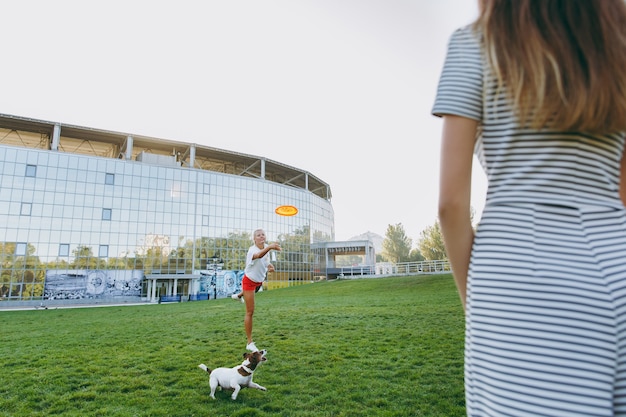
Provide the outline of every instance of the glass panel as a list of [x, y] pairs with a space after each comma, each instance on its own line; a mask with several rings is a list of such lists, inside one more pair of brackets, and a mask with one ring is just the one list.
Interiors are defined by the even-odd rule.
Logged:
[[25, 243], [17, 243], [15, 249], [15, 255], [18, 256], [25, 256], [26, 254], [27, 244]]
[[57, 254], [61, 257], [65, 257], [69, 256], [69, 251], [70, 245], [68, 244], [60, 244], [59, 247], [59, 254]]
[[22, 203], [21, 206], [20, 215], [26, 216], [30, 216], [31, 214], [32, 204], [30, 203]]

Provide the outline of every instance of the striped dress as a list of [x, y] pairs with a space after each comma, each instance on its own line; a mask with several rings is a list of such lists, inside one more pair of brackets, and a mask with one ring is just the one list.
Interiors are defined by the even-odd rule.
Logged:
[[476, 145], [476, 153], [488, 177], [488, 188], [485, 207], [475, 235], [469, 270], [465, 344], [465, 380], [467, 415], [472, 416], [626, 416], [626, 212], [619, 196], [620, 161], [626, 134], [592, 135], [575, 132], [524, 129], [518, 124], [509, 100], [496, 93], [496, 81], [481, 51], [479, 37], [469, 26], [456, 31], [451, 38], [433, 109], [435, 115], [458, 115], [479, 121], [481, 133]]

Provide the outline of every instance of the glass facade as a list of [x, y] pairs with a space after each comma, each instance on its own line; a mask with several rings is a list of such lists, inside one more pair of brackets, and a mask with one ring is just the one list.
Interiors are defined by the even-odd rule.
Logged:
[[[274, 261], [277, 271], [269, 277], [268, 288], [311, 282], [317, 265], [311, 244], [334, 240], [334, 215], [330, 200], [305, 189], [267, 180], [180, 166], [166, 166], [133, 160], [0, 144], [0, 269], [0, 301], [36, 301], [60, 298], [92, 299], [107, 296], [119, 297], [125, 295], [147, 299], [146, 276], [185, 274], [195, 276], [218, 275], [217, 270], [239, 273], [243, 267], [254, 229], [263, 228], [269, 241], [279, 241], [283, 249]], [[178, 282], [175, 293], [190, 296], [209, 291], [193, 280]], [[296, 206], [300, 212], [293, 217], [277, 216], [275, 208], [285, 204]]]

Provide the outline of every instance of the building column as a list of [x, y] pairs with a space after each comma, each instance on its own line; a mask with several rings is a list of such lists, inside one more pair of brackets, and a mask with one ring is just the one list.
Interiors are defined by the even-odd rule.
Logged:
[[152, 289], [151, 300], [152, 302], [156, 302], [157, 301], [156, 297], [157, 281], [156, 279], [152, 279]]
[[126, 145], [125, 158], [126, 160], [130, 160], [132, 159], [133, 145], [133, 137], [129, 135], [128, 137], [127, 135]]
[[57, 151], [59, 146], [60, 140], [61, 125], [57, 122], [54, 126], [53, 131], [51, 147], [50, 149], [54, 151]]
[[189, 168], [194, 168], [195, 162], [196, 149], [195, 145], [192, 144], [189, 149]]

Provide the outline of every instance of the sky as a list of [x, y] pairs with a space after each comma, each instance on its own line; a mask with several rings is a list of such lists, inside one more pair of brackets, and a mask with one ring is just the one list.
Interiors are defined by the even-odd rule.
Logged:
[[[60, 123], [199, 144], [267, 158], [308, 171], [331, 186], [337, 242], [371, 231], [384, 237], [389, 225], [401, 224], [416, 246], [422, 231], [436, 222], [441, 121], [430, 114], [449, 37], [455, 29], [470, 23], [477, 17], [477, 0], [113, 0], [103, 1], [63, 0], [1, 0], [4, 19], [0, 27], [0, 39], [4, 39], [0, 72], [4, 81], [0, 93], [0, 113]], [[482, 210], [487, 181], [475, 160], [472, 203], [478, 217]]]

